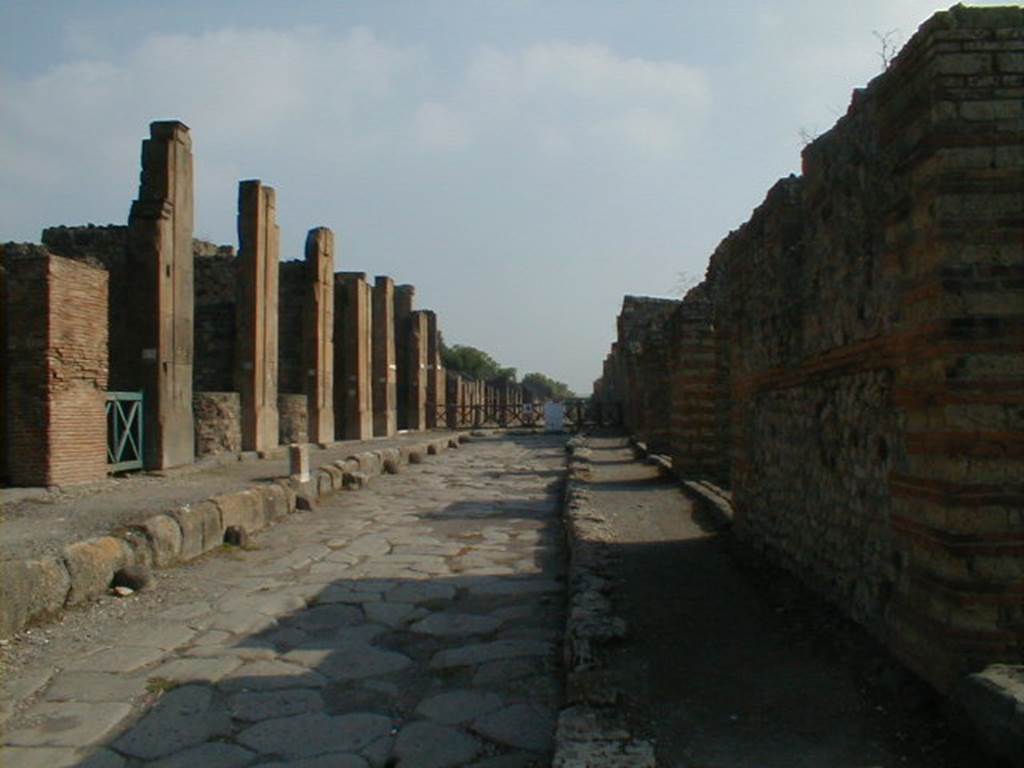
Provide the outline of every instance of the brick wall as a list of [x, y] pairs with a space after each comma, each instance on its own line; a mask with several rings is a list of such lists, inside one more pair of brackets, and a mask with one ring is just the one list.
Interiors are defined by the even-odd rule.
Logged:
[[303, 363], [303, 342], [304, 306], [307, 299], [307, 269], [305, 261], [285, 261], [279, 264], [278, 337], [278, 393], [304, 394], [306, 390], [306, 378]]
[[[737, 534], [803, 578], [882, 638], [905, 662], [942, 691], [961, 675], [995, 661], [1024, 662], [1024, 382], [1024, 100], [1024, 9], [971, 9], [958, 6], [927, 21], [886, 72], [856, 94], [846, 116], [804, 150], [803, 177], [780, 180], [748, 222], [729, 235], [712, 255], [704, 287], [711, 310], [673, 319], [673, 435], [705, 435], [713, 424], [712, 456], [729, 457], [725, 482], [732, 487]], [[612, 382], [601, 391], [621, 390], [631, 428], [642, 431], [646, 375], [636, 361], [645, 341], [627, 332], [621, 315], [618, 343], [609, 367]], [[706, 471], [682, 440], [675, 452], [680, 471]]]
[[235, 361], [237, 295], [238, 283], [235, 252], [231, 246], [219, 246], [199, 240], [193, 240], [195, 312], [194, 391], [215, 392], [227, 392], [235, 389], [234, 371]]
[[107, 471], [105, 400], [108, 379], [107, 326], [94, 320], [106, 312], [108, 292], [107, 272], [97, 267], [51, 255], [44, 247], [4, 245], [7, 363], [5, 448], [9, 463], [9, 478], [12, 484], [34, 486], [67, 485], [101, 480]]

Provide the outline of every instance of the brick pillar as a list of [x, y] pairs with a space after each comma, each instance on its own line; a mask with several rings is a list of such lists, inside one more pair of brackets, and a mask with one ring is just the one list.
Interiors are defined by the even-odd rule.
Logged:
[[411, 315], [414, 306], [415, 288], [411, 285], [397, 285], [394, 290], [394, 319], [396, 375], [397, 422], [398, 429], [404, 430], [409, 428], [410, 375], [409, 364], [409, 338], [411, 331]]
[[142, 145], [142, 168], [138, 197], [131, 206], [128, 235], [128, 264], [133, 273], [132, 296], [115, 296], [115, 301], [130, 302], [131, 343], [125, 372], [144, 393], [144, 458], [147, 468], [163, 468], [191, 463], [194, 458], [194, 434], [192, 404], [193, 358], [193, 171], [189, 128], [178, 121], [151, 122], [150, 137]]
[[375, 436], [393, 436], [397, 430], [397, 379], [395, 313], [395, 288], [392, 279], [386, 276], [376, 276], [373, 290], [373, 431]]
[[5, 399], [6, 427], [3, 443], [11, 484], [26, 486], [68, 485], [102, 480], [107, 473], [105, 395], [108, 383], [108, 330], [106, 322], [97, 322], [97, 318], [105, 318], [108, 301], [108, 276], [105, 270], [53, 255], [41, 246], [0, 245], [6, 269], [2, 302], [6, 308], [5, 335]]
[[415, 311], [410, 314], [410, 332], [408, 336], [408, 359], [409, 382], [407, 413], [409, 430], [422, 430], [426, 428], [427, 366], [428, 338], [428, 321], [427, 312]]
[[448, 429], [455, 429], [458, 425], [458, 416], [460, 400], [460, 378], [458, 374], [448, 371], [444, 371], [445, 379], [446, 401], [446, 413], [445, 424]]
[[265, 451], [278, 445], [278, 414], [277, 410], [279, 231], [276, 221], [275, 191], [256, 180], [240, 182], [238, 214], [239, 252], [239, 299], [237, 307], [236, 382], [241, 396], [242, 418], [242, 446], [244, 450]]
[[305, 371], [308, 420], [308, 440], [314, 443], [329, 443], [335, 440], [334, 388], [334, 235], [330, 229], [322, 227], [308, 231], [305, 247], [307, 294], [304, 310], [303, 345], [303, 367]]
[[344, 439], [363, 440], [373, 438], [372, 323], [372, 287], [367, 283], [365, 273], [343, 272], [335, 275], [336, 326], [335, 367], [338, 377], [338, 385], [335, 391], [335, 416], [338, 423], [337, 434]]

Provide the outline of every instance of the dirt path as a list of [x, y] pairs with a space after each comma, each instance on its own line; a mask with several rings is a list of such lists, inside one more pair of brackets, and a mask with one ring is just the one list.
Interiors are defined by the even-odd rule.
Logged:
[[626, 682], [626, 701], [636, 734], [655, 738], [659, 765], [668, 768], [866, 768], [870, 766], [909, 766], [913, 768], [975, 768], [986, 764], [973, 747], [949, 735], [929, 693], [892, 663], [857, 629], [783, 573], [763, 565], [737, 547], [726, 526], [694, 509], [675, 483], [659, 478], [655, 467], [634, 461], [622, 438], [592, 438], [590, 480], [586, 485], [591, 505], [610, 522], [617, 546], [613, 577], [617, 613], [629, 622], [629, 638], [612, 653], [609, 663]]

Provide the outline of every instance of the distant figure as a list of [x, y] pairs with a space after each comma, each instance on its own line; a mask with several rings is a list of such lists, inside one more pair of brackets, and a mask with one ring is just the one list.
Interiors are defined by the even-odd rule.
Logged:
[[551, 432], [560, 432], [564, 430], [564, 411], [562, 403], [549, 401], [544, 404], [544, 415], [546, 431]]

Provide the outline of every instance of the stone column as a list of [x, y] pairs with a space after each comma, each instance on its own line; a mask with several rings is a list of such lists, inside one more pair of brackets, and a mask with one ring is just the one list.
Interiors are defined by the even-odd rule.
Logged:
[[240, 182], [238, 213], [239, 250], [238, 263], [239, 295], [237, 315], [236, 378], [242, 406], [242, 450], [266, 451], [278, 445], [278, 415], [277, 406], [279, 229], [276, 223], [276, 202], [274, 190], [256, 179]]
[[310, 442], [324, 444], [335, 440], [334, 392], [334, 233], [328, 228], [321, 227], [308, 231], [305, 248], [307, 279], [307, 294], [304, 310], [303, 345], [304, 356], [303, 365], [307, 377], [306, 386], [308, 421], [308, 438]]
[[413, 311], [410, 315], [410, 332], [408, 336], [408, 353], [409, 391], [407, 416], [409, 430], [422, 430], [426, 428], [427, 367], [428, 337], [428, 320], [427, 313], [420, 311]]
[[395, 320], [395, 288], [392, 279], [386, 276], [376, 276], [373, 291], [373, 432], [375, 436], [393, 436], [397, 430], [397, 374]]
[[335, 392], [335, 416], [338, 423], [337, 434], [344, 439], [359, 440], [371, 439], [373, 435], [372, 322], [372, 287], [367, 283], [365, 273], [343, 272], [335, 275], [336, 325], [335, 367], [338, 375], [338, 386]]
[[189, 128], [176, 120], [150, 123], [150, 138], [143, 142], [139, 193], [130, 210], [128, 238], [128, 264], [133, 273], [132, 295], [115, 299], [130, 302], [130, 360], [126, 361], [126, 373], [144, 393], [144, 459], [147, 467], [159, 469], [190, 463], [194, 460], [194, 434], [192, 404], [193, 356], [193, 169]]
[[410, 318], [414, 306], [415, 288], [411, 285], [397, 285], [394, 290], [394, 319], [396, 374], [397, 424], [400, 430], [410, 429], [408, 412], [409, 408], [410, 392], [409, 349], [408, 343], [411, 331]]
[[437, 415], [439, 404], [443, 404], [444, 396], [444, 389], [443, 380], [439, 383], [436, 374], [440, 367], [440, 340], [436, 313], [431, 310], [424, 310], [427, 322], [426, 391], [426, 425], [427, 429], [433, 429], [440, 425]]

